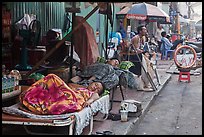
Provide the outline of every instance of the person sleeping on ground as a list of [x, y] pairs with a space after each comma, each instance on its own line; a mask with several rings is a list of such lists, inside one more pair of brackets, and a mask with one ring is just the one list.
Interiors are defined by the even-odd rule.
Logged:
[[22, 92], [19, 97], [20, 102], [28, 109], [34, 113], [37, 114], [51, 114], [55, 115], [74, 112], [77, 112], [81, 110], [85, 107], [88, 106], [100, 97], [104, 89], [103, 83], [99, 82], [94, 82], [90, 83], [87, 87], [74, 84], [66, 84], [61, 78], [54, 74], [48, 74], [48, 75], [32, 84], [27, 90]]
[[[130, 89], [145, 90], [148, 89], [145, 87], [149, 86], [149, 81], [143, 71], [145, 70], [142, 70], [142, 75], [138, 76], [136, 75], [132, 72], [127, 69], [123, 69], [121, 66], [121, 64], [125, 62], [122, 62], [121, 63], [117, 60], [119, 59], [112, 58], [114, 59], [110, 59], [104, 63], [102, 63], [98, 62], [91, 65], [85, 67], [82, 71], [78, 71], [77, 73], [78, 79], [76, 82], [76, 83], [84, 85], [86, 85], [91, 82], [94, 81], [100, 81], [104, 83], [105, 88], [109, 90], [120, 83], [122, 86], [132, 88]], [[148, 72], [152, 72], [150, 73], [151, 77], [153, 75], [153, 71], [151, 66], [149, 65], [151, 64], [148, 59], [144, 57], [144, 61], [146, 68]], [[129, 61], [124, 61], [131, 64], [133, 64], [129, 66], [132, 67], [134, 64]], [[150, 89], [149, 87], [148, 90]]]
[[76, 81], [77, 85], [78, 84], [87, 86], [90, 82], [96, 81], [103, 82], [105, 89], [107, 89], [109, 90], [119, 83], [119, 78], [114, 69], [113, 67], [115, 65], [119, 62], [117, 62], [114, 60], [109, 62], [114, 65], [113, 66], [108, 64], [108, 62], [104, 63], [100, 63], [98, 62], [91, 65], [87, 66], [82, 70], [81, 71], [77, 71], [76, 75], [82, 80]]
[[134, 77], [133, 73], [127, 70], [121, 69], [120, 66], [120, 62], [116, 59], [112, 58], [114, 59], [110, 59], [104, 63], [98, 62], [95, 63], [91, 65], [85, 67], [82, 71], [79, 71], [75, 74], [78, 76], [78, 80], [75, 81], [76, 83], [81, 84], [87, 85], [89, 82], [96, 81], [100, 81], [104, 84], [105, 88], [105, 89], [109, 90], [111, 89], [120, 83], [122, 86], [127, 87], [134, 89], [137, 89], [138, 85], [137, 82]]

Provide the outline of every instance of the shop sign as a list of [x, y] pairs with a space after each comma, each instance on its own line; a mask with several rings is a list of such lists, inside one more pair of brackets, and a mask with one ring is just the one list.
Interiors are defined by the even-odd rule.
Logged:
[[126, 15], [127, 19], [131, 19], [142, 20], [146, 20], [147, 18], [148, 17], [144, 15], [134, 14], [128, 14]]

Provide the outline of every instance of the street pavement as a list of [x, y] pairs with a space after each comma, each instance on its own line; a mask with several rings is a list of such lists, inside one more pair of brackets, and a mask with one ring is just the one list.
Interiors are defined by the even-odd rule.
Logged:
[[[128, 117], [128, 121], [126, 122], [121, 122], [120, 120], [114, 121], [110, 119], [106, 119], [105, 121], [94, 121], [92, 134], [96, 134], [97, 132], [110, 131], [114, 134], [117, 135], [126, 135], [133, 127], [137, 126], [144, 117], [149, 107], [151, 106], [155, 99], [159, 94], [159, 93], [168, 82], [171, 77], [172, 74], [166, 73], [167, 70], [174, 64], [173, 60], [159, 60], [157, 63], [157, 69], [161, 84], [158, 86], [156, 91], [149, 92], [132, 90], [127, 88], [123, 88], [125, 99], [132, 99], [141, 102], [142, 108], [142, 112], [140, 116], [138, 117]], [[22, 127], [17, 126], [13, 125], [9, 126], [8, 124], [8, 128], [3, 128], [4, 133], [2, 134], [9, 135], [13, 135], [11, 134], [20, 135], [25, 135], [27, 134]], [[120, 104], [120, 102], [113, 102], [113, 107], [110, 113], [119, 114]], [[122, 97], [118, 88], [115, 92], [114, 99], [115, 100], [122, 100]], [[83, 131], [82, 135], [84, 135], [88, 134], [89, 130], [89, 126], [87, 126]], [[104, 115], [100, 115], [100, 113], [93, 118], [95, 119], [99, 119]]]
[[[110, 119], [106, 119], [105, 121], [94, 121], [93, 130], [92, 134], [94, 135], [98, 133], [102, 133], [105, 131], [110, 131], [115, 135], [125, 135], [129, 132], [130, 132], [133, 127], [137, 126], [144, 117], [149, 107], [151, 106], [155, 99], [159, 94], [159, 93], [164, 87], [167, 84], [171, 77], [171, 74], [165, 72], [174, 64], [174, 61], [172, 60], [159, 60], [157, 63], [157, 69], [161, 84], [158, 86], [156, 91], [149, 92], [145, 91], [138, 91], [126, 88], [124, 89], [125, 99], [132, 99], [141, 102], [142, 108], [142, 112], [140, 116], [138, 117], [128, 117], [128, 121], [126, 122], [122, 122], [119, 120], [114, 121]], [[112, 110], [109, 112], [115, 114], [120, 114], [119, 112], [120, 106], [120, 102], [115, 102], [114, 101]], [[115, 93], [114, 100], [122, 100], [121, 93], [120, 95], [119, 87]], [[89, 127], [86, 127], [84, 130], [83, 134], [87, 134], [89, 130]], [[98, 117], [102, 118], [101, 117], [100, 113], [99, 116], [97, 115], [93, 118], [98, 119]]]
[[157, 97], [155, 101], [146, 114], [144, 118], [138, 126], [133, 128], [128, 135], [202, 135], [202, 75], [190, 75], [191, 80], [189, 83], [184, 81], [178, 83], [178, 74], [173, 74], [167, 85], [163, 89]]

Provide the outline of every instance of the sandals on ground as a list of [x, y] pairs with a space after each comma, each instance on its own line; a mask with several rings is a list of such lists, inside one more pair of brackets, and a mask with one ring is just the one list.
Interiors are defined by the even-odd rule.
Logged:
[[111, 131], [105, 131], [101, 132], [95, 132], [97, 133], [93, 135], [113, 135], [115, 134]]

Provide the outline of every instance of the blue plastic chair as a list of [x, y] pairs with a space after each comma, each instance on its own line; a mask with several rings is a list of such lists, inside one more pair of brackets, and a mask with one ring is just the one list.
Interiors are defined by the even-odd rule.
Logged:
[[173, 56], [174, 50], [166, 50], [165, 53], [166, 51], [165, 55], [165, 59], [168, 60], [168, 54], [170, 54], [170, 59], [173, 59]]

